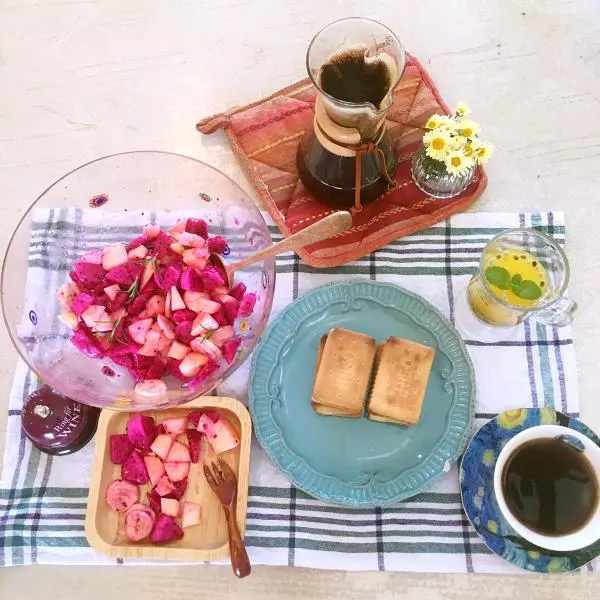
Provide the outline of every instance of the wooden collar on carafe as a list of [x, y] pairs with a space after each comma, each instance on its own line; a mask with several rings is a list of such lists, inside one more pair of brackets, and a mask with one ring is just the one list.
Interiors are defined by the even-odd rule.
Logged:
[[317, 97], [315, 108], [314, 126], [315, 134], [321, 145], [333, 153], [342, 156], [355, 157], [355, 184], [354, 211], [358, 212], [362, 211], [361, 197], [362, 167], [362, 153], [377, 153], [380, 173], [385, 177], [388, 183], [388, 190], [394, 189], [398, 183], [390, 177], [387, 169], [384, 151], [379, 146], [385, 132], [385, 118], [381, 120], [380, 127], [374, 141], [362, 142], [360, 132], [354, 128], [341, 126], [331, 119], [322, 103], [321, 98]]

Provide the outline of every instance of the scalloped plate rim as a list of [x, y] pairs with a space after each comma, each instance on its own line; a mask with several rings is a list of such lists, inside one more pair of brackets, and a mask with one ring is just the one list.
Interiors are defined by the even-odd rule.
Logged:
[[[460, 335], [444, 315], [432, 304], [421, 296], [393, 283], [373, 281], [364, 279], [346, 279], [326, 283], [311, 289], [283, 308], [274, 320], [267, 327], [253, 353], [250, 371], [248, 391], [249, 395], [249, 408], [254, 424], [254, 430], [258, 441], [273, 463], [296, 487], [310, 496], [320, 499], [326, 502], [353, 507], [387, 506], [411, 497], [421, 492], [448, 472], [444, 467], [457, 462], [469, 442], [475, 409], [476, 384], [473, 365], [463, 340]], [[332, 479], [338, 484], [338, 489], [331, 493], [306, 485], [287, 468], [283, 466], [281, 458], [264, 438], [259, 418], [256, 414], [254, 400], [254, 384], [258, 358], [270, 337], [287, 313], [300, 301], [306, 302], [306, 298], [323, 292], [332, 287], [350, 287], [359, 284], [365, 284], [382, 288], [392, 288], [398, 293], [416, 301], [435, 314], [455, 338], [463, 358], [470, 387], [470, 392], [465, 400], [468, 405], [468, 415], [459, 441], [451, 456], [444, 459], [437, 472], [415, 487], [385, 498], [369, 498], [365, 500], [347, 495], [341, 490], [359, 486], [353, 486], [338, 479], [319, 472], [311, 467], [288, 447], [283, 436], [279, 435], [279, 444], [293, 459], [292, 464], [299, 461], [319, 478]], [[398, 309], [413, 320], [412, 315]], [[401, 477], [403, 473], [399, 473], [395, 480]]]

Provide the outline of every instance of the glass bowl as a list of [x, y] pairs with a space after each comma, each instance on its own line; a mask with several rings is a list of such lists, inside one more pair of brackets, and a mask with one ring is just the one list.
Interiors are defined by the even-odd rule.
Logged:
[[210, 234], [224, 236], [229, 246], [228, 262], [237, 260], [272, 244], [269, 229], [256, 205], [232, 180], [214, 168], [196, 159], [164, 152], [142, 151], [107, 156], [77, 168], [54, 183], [33, 203], [20, 222], [10, 241], [3, 265], [0, 291], [5, 322], [12, 341], [19, 353], [40, 380], [65, 396], [92, 406], [125, 410], [142, 410], [182, 404], [210, 391], [242, 364], [260, 337], [271, 309], [275, 283], [275, 262], [270, 258], [235, 272], [235, 283], [242, 282], [258, 296], [252, 316], [235, 321], [236, 334], [242, 335], [242, 342], [233, 362], [195, 388], [170, 376], [166, 377], [167, 391], [159, 400], [136, 395], [135, 382], [126, 369], [105, 358], [90, 358], [79, 351], [70, 341], [73, 332], [56, 318], [61, 311], [56, 295], [59, 286], [70, 280], [68, 274], [74, 262], [88, 251], [120, 242], [127, 242], [139, 235], [145, 223], [156, 222], [165, 230], [182, 217], [202, 218], [208, 223]]

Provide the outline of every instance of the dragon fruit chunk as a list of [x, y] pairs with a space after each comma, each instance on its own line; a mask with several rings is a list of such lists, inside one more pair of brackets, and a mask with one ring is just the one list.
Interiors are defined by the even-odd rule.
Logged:
[[76, 315], [81, 316], [88, 308], [94, 304], [94, 297], [86, 292], [81, 292], [73, 299], [72, 304], [72, 310]]
[[149, 475], [144, 461], [142, 457], [139, 453], [134, 451], [130, 454], [126, 460], [121, 466], [121, 476], [124, 480], [139, 484], [143, 484], [149, 482]]
[[223, 343], [221, 347], [221, 352], [227, 363], [230, 364], [234, 361], [237, 351], [242, 341], [241, 337], [236, 337], [230, 339]]
[[150, 534], [150, 541], [154, 543], [165, 543], [180, 539], [184, 536], [183, 531], [173, 518], [167, 515], [161, 513], [157, 518], [151, 533]]
[[110, 452], [111, 462], [114, 464], [123, 464], [131, 453], [133, 452], [133, 446], [128, 439], [127, 434], [119, 434], [117, 435], [111, 435], [109, 440], [110, 446]]
[[209, 290], [219, 286], [224, 286], [225, 280], [214, 266], [207, 266], [202, 272], [201, 276], [202, 282], [204, 289]]
[[191, 267], [187, 267], [183, 272], [181, 276], [181, 288], [186, 291], [203, 291], [202, 279], [195, 269]]
[[208, 226], [206, 222], [202, 219], [198, 219], [188, 218], [185, 227], [185, 231], [199, 235], [205, 239], [209, 238], [208, 237]]
[[208, 248], [210, 253], [214, 253], [222, 255], [226, 253], [229, 248], [227, 242], [222, 236], [216, 236], [209, 239], [208, 244]]
[[143, 451], [148, 451], [155, 437], [155, 423], [153, 418], [145, 415], [136, 415], [129, 419], [126, 427], [127, 433], [127, 437], [134, 447], [138, 448]]
[[251, 315], [254, 309], [256, 302], [257, 298], [256, 293], [252, 292], [245, 295], [240, 303], [238, 315], [242, 317], [247, 317]]
[[229, 295], [236, 299], [236, 300], [241, 301], [243, 297], [246, 292], [246, 285], [242, 282], [240, 282], [234, 286], [229, 292]]

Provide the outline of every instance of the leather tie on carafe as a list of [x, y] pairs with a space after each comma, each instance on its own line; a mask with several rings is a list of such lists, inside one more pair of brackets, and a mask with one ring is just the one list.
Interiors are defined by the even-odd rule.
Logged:
[[388, 172], [384, 152], [379, 146], [385, 132], [385, 124], [383, 124], [375, 140], [358, 144], [352, 144], [344, 143], [330, 136], [321, 126], [316, 118], [315, 123], [318, 127], [321, 134], [328, 140], [334, 144], [351, 150], [355, 152], [355, 186], [354, 205], [353, 210], [356, 212], [362, 212], [361, 196], [362, 168], [362, 154], [376, 152], [378, 158], [380, 174], [384, 176], [388, 183], [388, 191], [394, 190], [397, 186], [397, 182], [391, 178]]

